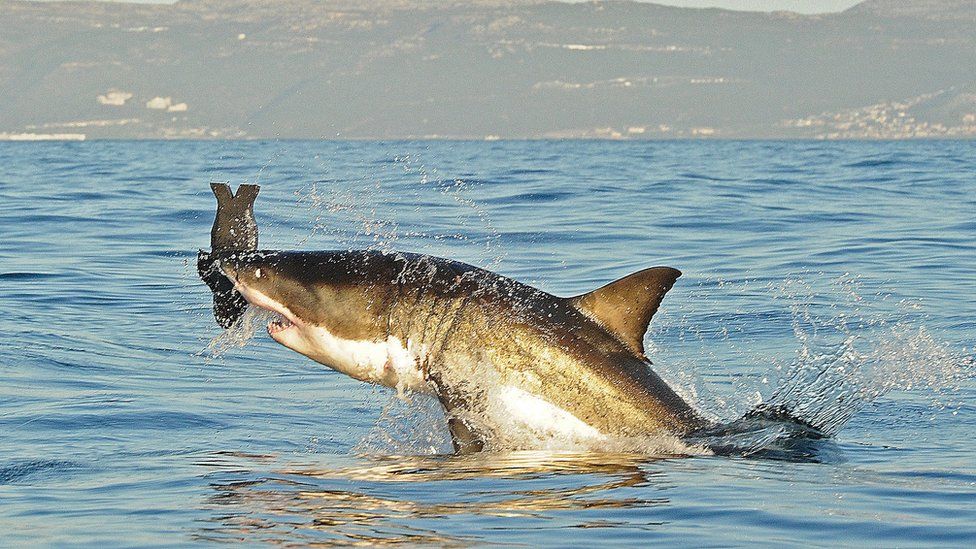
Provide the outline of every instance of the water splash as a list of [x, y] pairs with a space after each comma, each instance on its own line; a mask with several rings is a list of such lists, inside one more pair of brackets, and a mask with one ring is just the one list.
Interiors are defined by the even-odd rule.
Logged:
[[927, 389], [937, 393], [956, 390], [959, 383], [973, 375], [972, 358], [960, 358], [947, 343], [938, 340], [925, 328], [905, 322], [893, 325], [880, 335], [847, 333], [841, 344], [830, 345], [799, 331], [797, 336], [801, 343], [797, 358], [785, 373], [778, 387], [767, 400], [767, 404], [781, 407], [828, 435], [836, 434], [860, 408], [893, 390]]
[[359, 455], [435, 455], [451, 452], [451, 442], [447, 430], [443, 410], [438, 402], [432, 396], [421, 394], [412, 394], [404, 396], [393, 393], [383, 408], [380, 416], [370, 431], [357, 443], [352, 452]]
[[[458, 241], [466, 243], [465, 250], [480, 249], [479, 263], [490, 269], [497, 268], [508, 254], [500, 246], [501, 234], [495, 226], [486, 207], [471, 197], [478, 183], [459, 178], [441, 178], [436, 168], [428, 168], [418, 155], [395, 156], [385, 169], [395, 172], [379, 177], [366, 173], [358, 182], [321, 180], [309, 184], [294, 193], [299, 203], [307, 206], [312, 218], [310, 233], [297, 243], [301, 246], [320, 234], [347, 248], [362, 248], [390, 252], [396, 251], [409, 239], [408, 248], [415, 249], [419, 240], [421, 251], [440, 253], [444, 242]], [[443, 214], [425, 215], [423, 207], [432, 211], [451, 210], [455, 212], [450, 219], [432, 219]], [[423, 229], [412, 228], [403, 220], [428, 217]], [[408, 184], [403, 188], [404, 179]]]
[[[394, 219], [381, 216], [377, 204], [371, 204], [370, 200], [385, 194], [383, 185], [379, 182], [368, 183], [363, 180], [358, 188], [353, 188], [348, 185], [330, 185], [327, 180], [312, 183], [296, 193], [299, 203], [306, 205], [313, 214], [311, 224], [311, 231], [299, 242], [299, 246], [303, 246], [316, 235], [323, 234], [327, 235], [333, 240], [349, 248], [361, 247], [384, 251], [392, 251], [400, 237], [399, 225]], [[358, 227], [352, 232], [337, 227]], [[319, 187], [324, 184], [328, 188], [324, 190]], [[342, 219], [341, 223], [335, 222], [337, 217]]]
[[[684, 398], [707, 410], [723, 425], [693, 440], [719, 453], [803, 459], [811, 458], [809, 440], [837, 434], [861, 408], [895, 390], [926, 390], [934, 394], [933, 406], [945, 406], [944, 400], [976, 374], [973, 358], [942, 339], [928, 327], [928, 317], [920, 300], [898, 299], [882, 284], [849, 275], [832, 278], [825, 274], [805, 272], [778, 282], [704, 280], [684, 306], [678, 302], [679, 316], [664, 311], [651, 335], [660, 341], [647, 344], [652, 355], [664, 357], [656, 367]], [[713, 365], [724, 363], [752, 366], [752, 374], [731, 378], [707, 379], [706, 373]], [[725, 313], [725, 299], [734, 294], [751, 296], [750, 306]], [[695, 359], [680, 358], [683, 345], [699, 356]], [[791, 350], [780, 341], [789, 338], [797, 343]], [[791, 351], [791, 357], [776, 356], [784, 350]], [[679, 352], [666, 348], [677, 343]], [[669, 341], [657, 335], [668, 334]]]
[[957, 389], [959, 382], [973, 375], [972, 360], [963, 357], [946, 342], [941, 341], [922, 324], [925, 317], [918, 314], [922, 307], [917, 302], [901, 301], [894, 312], [885, 312], [880, 305], [891, 298], [889, 293], [877, 292], [870, 298], [860, 277], [845, 275], [833, 280], [834, 296], [840, 293], [841, 299], [828, 300], [829, 306], [823, 307], [824, 300], [802, 278], [789, 278], [779, 290], [792, 301], [792, 328], [799, 345], [792, 363], [788, 367], [776, 366], [782, 374], [775, 390], [764, 404], [788, 410], [792, 415], [828, 435], [834, 435], [865, 405], [893, 390], [925, 389], [940, 393]]
[[221, 332], [211, 339], [205, 351], [211, 358], [216, 358], [235, 348], [242, 348], [252, 339], [259, 328], [262, 329], [277, 316], [270, 311], [253, 306], [249, 304], [242, 317], [229, 328]]

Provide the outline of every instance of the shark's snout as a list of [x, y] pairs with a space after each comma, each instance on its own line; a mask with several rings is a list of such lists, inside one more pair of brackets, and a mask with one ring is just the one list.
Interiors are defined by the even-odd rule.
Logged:
[[217, 265], [218, 270], [226, 277], [233, 282], [237, 279], [237, 271], [235, 267], [227, 260], [218, 260]]
[[221, 273], [233, 283], [260, 287], [273, 286], [275, 271], [274, 265], [265, 258], [249, 254], [235, 254], [221, 259], [217, 261], [217, 267]]
[[229, 257], [221, 259], [217, 265], [218, 269], [233, 285], [234, 289], [244, 297], [249, 304], [276, 314], [276, 318], [271, 321], [268, 326], [268, 332], [275, 340], [287, 345], [286, 338], [290, 329], [299, 327], [304, 324], [280, 299], [276, 290], [272, 267], [244, 258]]

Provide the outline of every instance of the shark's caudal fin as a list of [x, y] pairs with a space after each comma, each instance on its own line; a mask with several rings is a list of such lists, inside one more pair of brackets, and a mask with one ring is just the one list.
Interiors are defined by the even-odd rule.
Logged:
[[713, 425], [693, 433], [686, 437], [686, 441], [704, 446], [719, 455], [750, 456], [759, 456], [775, 459], [808, 461], [815, 458], [821, 449], [815, 443], [830, 436], [819, 426], [810, 422], [783, 406], [764, 403], [757, 406], [740, 418], [728, 423]]
[[824, 432], [823, 426], [812, 423], [785, 407], [786, 406], [767, 403], [761, 403], [745, 414], [741, 420], [761, 420], [785, 423], [791, 424], [795, 428], [797, 432], [808, 438], [823, 438], [828, 435]]
[[681, 272], [669, 267], [653, 267], [634, 273], [591, 292], [570, 298], [570, 302], [578, 309], [602, 325], [624, 343], [628, 348], [639, 356], [644, 354], [643, 338], [651, 319], [657, 310], [666, 292], [671, 289]]
[[241, 184], [234, 196], [228, 184], [212, 183], [211, 188], [217, 200], [217, 209], [214, 223], [211, 232], [211, 252], [200, 250], [198, 256], [198, 274], [213, 292], [213, 310], [216, 321], [224, 328], [229, 328], [242, 316], [247, 307], [247, 301], [233, 289], [233, 284], [216, 269], [216, 258], [227, 252], [256, 250], [258, 242], [258, 230], [253, 211], [254, 203], [260, 189], [258, 185]]

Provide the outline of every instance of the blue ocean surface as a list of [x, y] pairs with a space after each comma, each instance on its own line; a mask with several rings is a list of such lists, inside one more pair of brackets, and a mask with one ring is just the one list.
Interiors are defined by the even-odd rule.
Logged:
[[[0, 545], [181, 546], [192, 544], [352, 544], [573, 546], [658, 544], [696, 547], [764, 545], [976, 546], [976, 365], [976, 141], [851, 142], [709, 141], [667, 142], [540, 141], [486, 142], [106, 142], [0, 143]], [[212, 319], [210, 290], [195, 275], [196, 251], [208, 247], [215, 205], [209, 182], [262, 184], [256, 207], [262, 249], [404, 249], [480, 265], [559, 295], [579, 294], [647, 266], [670, 265], [684, 272], [653, 321], [646, 342], [656, 372], [713, 419], [734, 420], [760, 402], [781, 399], [836, 428], [833, 438], [812, 442], [800, 455], [681, 455], [529, 450], [452, 456], [443, 416], [429, 400], [359, 383], [274, 343], [256, 318], [225, 334]]]

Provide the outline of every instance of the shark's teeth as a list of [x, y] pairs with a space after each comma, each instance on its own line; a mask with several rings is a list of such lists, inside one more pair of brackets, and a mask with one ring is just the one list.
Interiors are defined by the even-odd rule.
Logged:
[[283, 316], [279, 315], [276, 319], [272, 320], [268, 325], [267, 329], [269, 333], [273, 334], [287, 329], [292, 327], [293, 323]]

